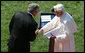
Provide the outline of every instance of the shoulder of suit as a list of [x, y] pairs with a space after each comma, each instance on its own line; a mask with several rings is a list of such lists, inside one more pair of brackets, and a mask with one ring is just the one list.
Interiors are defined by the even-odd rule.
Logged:
[[23, 16], [30, 16], [31, 18], [31, 15], [29, 13], [20, 11], [17, 11], [17, 13], [16, 11], [14, 15], [16, 16], [20, 16], [18, 15]]
[[25, 13], [21, 11], [16, 11], [18, 12], [14, 12], [16, 13], [13, 15], [18, 16]]
[[15, 11], [15, 15], [17, 13], [25, 13], [21, 11], [17, 11], [16, 13]]

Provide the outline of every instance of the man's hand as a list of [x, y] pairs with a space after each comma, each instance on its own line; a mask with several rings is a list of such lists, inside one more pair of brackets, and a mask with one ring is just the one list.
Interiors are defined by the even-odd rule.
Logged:
[[40, 29], [36, 30], [36, 32], [35, 32], [37, 36], [42, 32], [43, 32], [43, 29], [38, 30]]
[[35, 32], [36, 36], [40, 35], [39, 34], [38, 32], [39, 30], [38, 28]]

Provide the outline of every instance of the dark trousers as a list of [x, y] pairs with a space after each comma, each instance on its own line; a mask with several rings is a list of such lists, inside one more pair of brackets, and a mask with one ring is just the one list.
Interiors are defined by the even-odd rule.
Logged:
[[55, 41], [56, 40], [52, 39], [52, 37], [50, 38], [49, 47], [49, 52], [54, 52], [54, 45]]

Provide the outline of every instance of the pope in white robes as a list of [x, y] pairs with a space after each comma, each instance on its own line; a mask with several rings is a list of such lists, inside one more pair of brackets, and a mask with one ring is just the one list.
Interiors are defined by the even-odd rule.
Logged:
[[75, 42], [73, 34], [75, 32], [77, 32], [77, 27], [75, 22], [70, 14], [64, 11], [64, 6], [61, 4], [57, 4], [59, 5], [54, 6], [55, 11], [62, 11], [63, 12], [62, 16], [59, 17], [58, 15], [56, 16], [48, 23], [40, 29], [39, 34], [42, 30], [44, 34], [43, 35], [44, 37], [48, 37], [49, 39], [53, 34], [56, 38], [55, 39], [54, 48], [54, 52], [75, 52]]

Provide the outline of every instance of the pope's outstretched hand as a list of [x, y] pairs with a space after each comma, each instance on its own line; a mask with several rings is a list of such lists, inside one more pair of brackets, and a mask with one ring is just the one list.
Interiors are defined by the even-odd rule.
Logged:
[[38, 30], [40, 29], [36, 30], [36, 32], [35, 32], [37, 36], [42, 32], [43, 32], [43, 29]]

